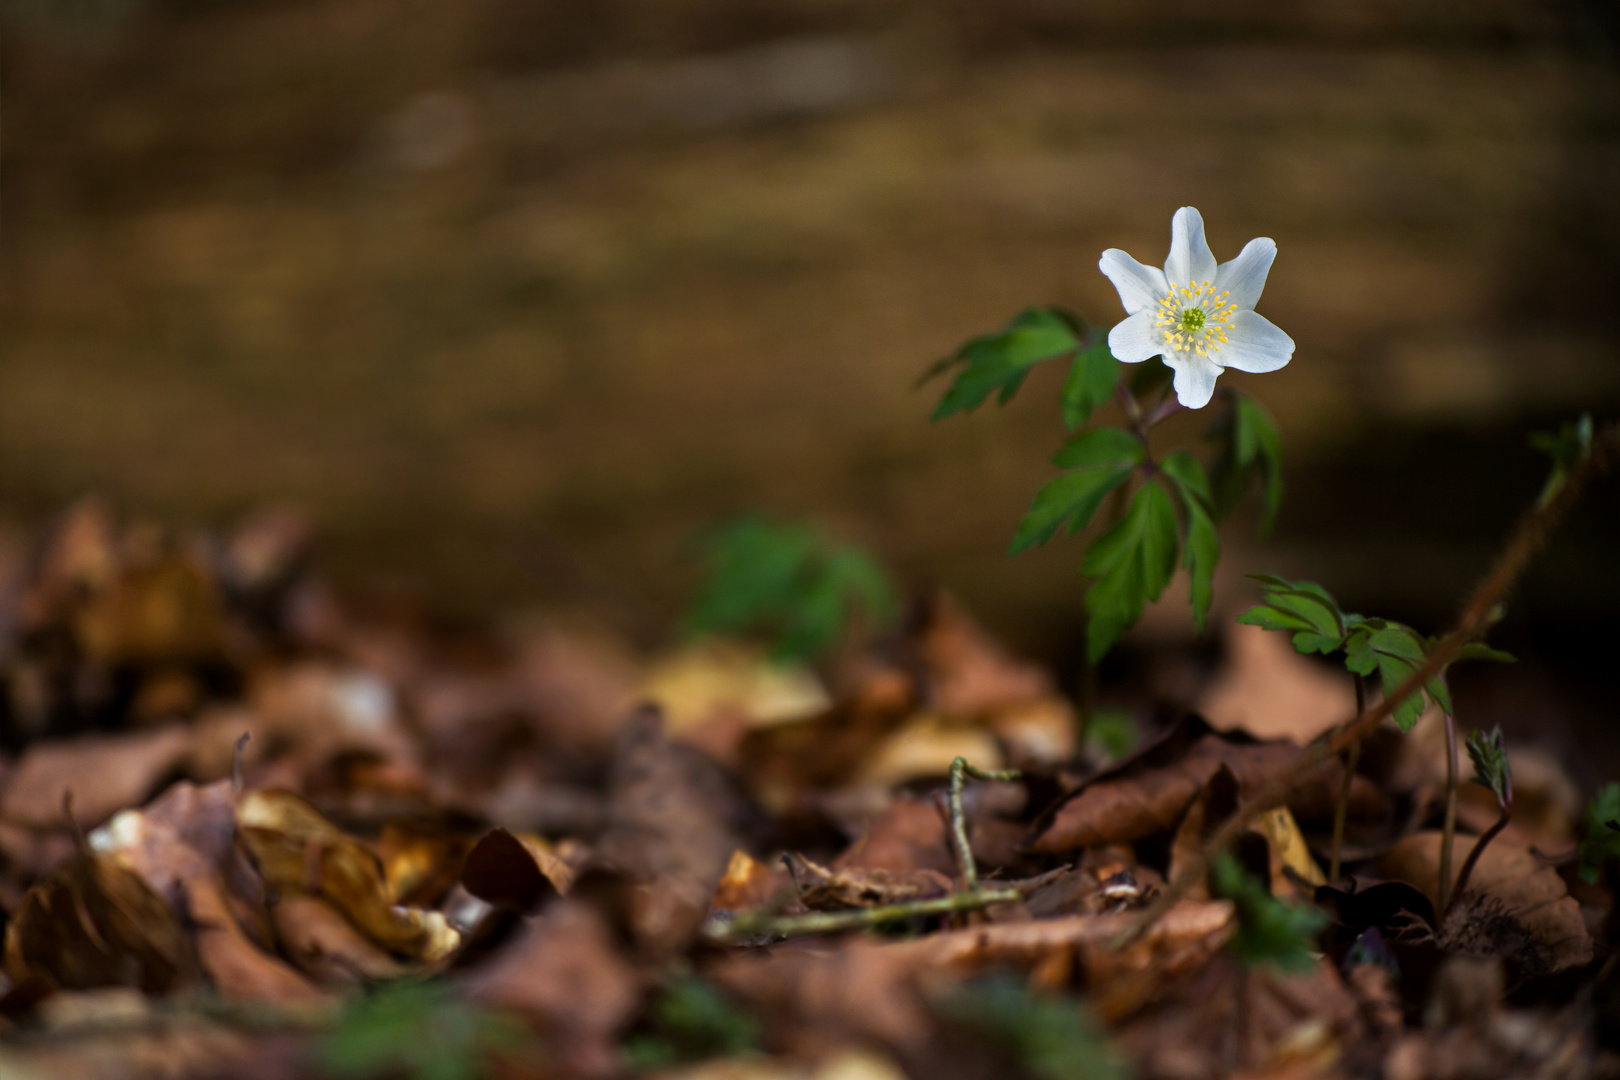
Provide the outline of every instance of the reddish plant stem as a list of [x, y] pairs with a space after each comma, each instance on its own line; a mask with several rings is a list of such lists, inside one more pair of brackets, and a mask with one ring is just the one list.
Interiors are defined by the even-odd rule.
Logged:
[[1438, 906], [1441, 913], [1448, 909], [1451, 892], [1451, 874], [1458, 792], [1456, 723], [1448, 711], [1445, 715], [1447, 768], [1446, 800], [1439, 860], [1438, 895]]
[[[1359, 740], [1351, 744], [1345, 759], [1343, 779], [1335, 812], [1328, 881], [1339, 881], [1342, 865], [1342, 846], [1353, 781], [1359, 762], [1361, 745]], [[1365, 684], [1361, 674], [1353, 673], [1357, 716], [1365, 711]]]
[[1322, 762], [1360, 741], [1392, 712], [1396, 704], [1422, 689], [1427, 680], [1444, 670], [1464, 644], [1476, 639], [1488, 626], [1493, 608], [1523, 571], [1563, 515], [1578, 498], [1587, 481], [1608, 468], [1620, 449], [1620, 425], [1611, 424], [1594, 438], [1590, 453], [1569, 475], [1564, 485], [1553, 497], [1527, 514], [1516, 528], [1505, 549], [1478, 585], [1455, 625], [1411, 676], [1374, 706], [1340, 725], [1331, 735], [1304, 748], [1289, 767], [1265, 784], [1256, 796], [1231, 815], [1122, 936], [1120, 945], [1135, 941], [1188, 893], [1193, 884], [1204, 879], [1216, 854], [1229, 848], [1259, 815], [1285, 802], [1288, 795]]
[[[1511, 818], [1511, 808], [1505, 808], [1497, 821], [1481, 836], [1470, 852], [1465, 862], [1448, 899], [1440, 905], [1441, 923], [1444, 923], [1445, 915], [1464, 893], [1470, 878], [1484, 849], [1507, 825]], [[1443, 888], [1447, 881], [1443, 876], [1441, 883]]]

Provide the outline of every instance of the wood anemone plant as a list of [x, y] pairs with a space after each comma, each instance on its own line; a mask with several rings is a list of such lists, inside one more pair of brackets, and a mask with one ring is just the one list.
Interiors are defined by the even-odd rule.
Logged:
[[1448, 899], [1444, 888], [1448, 883], [1443, 870], [1440, 881], [1442, 901], [1440, 907], [1441, 921], [1464, 893], [1481, 856], [1488, 845], [1510, 823], [1513, 807], [1513, 790], [1511, 770], [1499, 725], [1489, 732], [1473, 731], [1467, 739], [1467, 750], [1475, 771], [1472, 781], [1490, 790], [1497, 802], [1500, 814], [1498, 820], [1477, 840], [1466, 859]]

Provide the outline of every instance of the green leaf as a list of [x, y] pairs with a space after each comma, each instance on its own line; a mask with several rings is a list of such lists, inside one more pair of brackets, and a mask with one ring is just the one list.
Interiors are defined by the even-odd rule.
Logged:
[[645, 1031], [627, 1041], [624, 1049], [634, 1071], [654, 1070], [713, 1057], [730, 1057], [760, 1050], [762, 1031], [757, 1020], [696, 974], [673, 977], [651, 1003]]
[[1010, 555], [1047, 542], [1066, 524], [1070, 536], [1085, 527], [1108, 494], [1127, 480], [1133, 469], [1145, 459], [1145, 450], [1140, 440], [1129, 433], [1111, 426], [1089, 430], [1076, 437], [1054, 456], [1054, 464], [1075, 469], [1050, 481], [1038, 492], [1030, 510], [1021, 522], [1009, 549]]
[[530, 1046], [531, 1038], [518, 1023], [501, 1014], [489, 1012], [460, 1000], [440, 983], [390, 985], [350, 1003], [332, 1029], [322, 1039], [318, 1049], [324, 1075], [359, 1080], [398, 1076], [419, 1080], [473, 1080], [486, 1075], [486, 1059], [495, 1052]]
[[1291, 642], [1298, 653], [1305, 654], [1316, 653], [1326, 656], [1341, 647], [1342, 639], [1336, 635], [1327, 636], [1312, 632], [1307, 631], [1294, 634]]
[[864, 617], [875, 629], [891, 623], [898, 610], [897, 594], [882, 566], [857, 547], [835, 543], [815, 527], [777, 523], [756, 517], [742, 517], [712, 532], [702, 549], [707, 575], [704, 589], [684, 621], [689, 635], [752, 634], [766, 639], [778, 659], [797, 659], [821, 655], [837, 644], [857, 618]]
[[1038, 1080], [1125, 1080], [1130, 1074], [1124, 1060], [1110, 1044], [1105, 1027], [1091, 1013], [1085, 1002], [1067, 995], [1039, 994], [1012, 980], [1002, 977], [967, 984], [936, 1000], [935, 1008], [947, 1021], [970, 1028], [1007, 1053], [1018, 1067], [1016, 1073]]
[[1120, 372], [1119, 363], [1109, 349], [1105, 335], [1100, 335], [1090, 345], [1076, 353], [1060, 396], [1065, 426], [1069, 430], [1075, 430], [1086, 424], [1095, 409], [1099, 407], [1114, 393]]
[[1270, 590], [1266, 596], [1273, 607], [1303, 619], [1316, 634], [1336, 640], [1342, 639], [1344, 628], [1336, 606], [1330, 602], [1325, 603], [1315, 595], [1302, 591]]
[[1606, 863], [1620, 856], [1620, 783], [1609, 783], [1600, 789], [1588, 805], [1579, 853], [1579, 873], [1582, 879], [1591, 885], [1597, 882]]
[[1481, 643], [1470, 643], [1462, 646], [1455, 655], [1453, 663], [1463, 660], [1481, 660], [1504, 663], [1516, 663], [1516, 657], [1507, 652], [1491, 648]]
[[1281, 437], [1271, 416], [1253, 399], [1234, 391], [1230, 394], [1231, 407], [1217, 422], [1209, 434], [1222, 445], [1212, 474], [1213, 508], [1216, 520], [1223, 520], [1257, 481], [1261, 485], [1263, 503], [1261, 533], [1269, 533], [1275, 521], [1283, 495]]
[[1084, 432], [1071, 438], [1068, 443], [1053, 456], [1052, 463], [1061, 468], [1133, 466], [1145, 461], [1145, 448], [1134, 434], [1116, 427], [1099, 427]]
[[1115, 709], [1101, 709], [1085, 717], [1084, 730], [1087, 747], [1096, 749], [1107, 761], [1118, 761], [1133, 752], [1141, 741], [1141, 731], [1134, 717], [1129, 713]]
[[1082, 560], [1081, 572], [1096, 579], [1087, 592], [1085, 604], [1090, 618], [1088, 625], [1088, 652], [1093, 662], [1101, 658], [1127, 628], [1138, 620], [1147, 601], [1159, 598], [1173, 573], [1177, 554], [1177, 532], [1174, 508], [1168, 493], [1156, 483], [1148, 483], [1138, 490], [1123, 518], [1093, 543]]
[[1236, 619], [1239, 624], [1258, 626], [1267, 630], [1282, 630], [1311, 631], [1311, 624], [1300, 616], [1265, 605], [1260, 605], [1251, 608]]
[[1071, 535], [1085, 527], [1108, 494], [1127, 480], [1131, 474], [1130, 466], [1119, 469], [1086, 469], [1066, 473], [1049, 482], [1038, 492], [1030, 510], [1022, 520], [1008, 550], [1013, 555], [1047, 542], [1066, 524]]
[[1161, 465], [1162, 472], [1171, 479], [1181, 500], [1186, 526], [1183, 542], [1183, 565], [1189, 570], [1191, 599], [1196, 632], [1202, 634], [1213, 595], [1213, 575], [1220, 556], [1219, 536], [1209, 506], [1210, 492], [1209, 481], [1200, 462], [1187, 450], [1177, 450], [1168, 455]]
[[1230, 853], [1222, 852], [1211, 866], [1213, 890], [1234, 904], [1237, 926], [1226, 947], [1244, 964], [1252, 967], [1267, 963], [1285, 971], [1305, 971], [1317, 966], [1315, 936], [1328, 925], [1329, 919], [1318, 908], [1285, 904], [1274, 897], [1262, 882], [1246, 871]]
[[1079, 348], [1084, 327], [1077, 317], [1050, 307], [1024, 311], [1001, 330], [971, 339], [951, 357], [933, 366], [924, 376], [924, 381], [957, 365], [963, 365], [931, 416], [935, 420], [977, 409], [993, 392], [1004, 405], [1016, 393], [1032, 366], [1043, 361], [1069, 355]]

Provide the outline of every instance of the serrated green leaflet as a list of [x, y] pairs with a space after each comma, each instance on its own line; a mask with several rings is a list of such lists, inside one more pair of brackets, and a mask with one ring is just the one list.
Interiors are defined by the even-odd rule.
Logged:
[[935, 365], [924, 375], [924, 381], [955, 366], [963, 365], [931, 416], [935, 420], [976, 409], [994, 392], [1003, 404], [1016, 393], [1032, 366], [1043, 361], [1068, 356], [1079, 348], [1083, 326], [1076, 317], [1052, 308], [1036, 308], [1019, 314], [1003, 330], [973, 338], [949, 358]]
[[1076, 353], [1061, 393], [1061, 402], [1065, 427], [1072, 431], [1082, 427], [1089, 419], [1094, 410], [1102, 404], [1113, 394], [1119, 378], [1119, 364], [1110, 351], [1105, 337], [1100, 336], [1092, 344]]
[[1156, 483], [1148, 483], [1138, 490], [1123, 518], [1095, 541], [1087, 551], [1080, 566], [1083, 573], [1096, 578], [1087, 593], [1085, 605], [1090, 617], [1088, 625], [1088, 654], [1093, 661], [1101, 658], [1127, 628], [1137, 621], [1147, 601], [1159, 598], [1173, 573], [1177, 554], [1177, 532], [1174, 508], [1168, 493]]
[[1234, 903], [1236, 928], [1226, 947], [1247, 966], [1269, 964], [1286, 971], [1305, 971], [1317, 965], [1315, 936], [1328, 925], [1329, 919], [1318, 908], [1285, 904], [1274, 897], [1260, 880], [1248, 873], [1230, 853], [1222, 852], [1211, 866], [1214, 892]]
[[1210, 435], [1222, 444], [1212, 474], [1212, 509], [1217, 520], [1224, 520], [1254, 483], [1260, 483], [1262, 497], [1262, 533], [1268, 533], [1274, 524], [1283, 496], [1281, 436], [1269, 414], [1252, 399], [1234, 391], [1231, 395], [1232, 406], [1228, 413], [1217, 422]]
[[1115, 428], [1104, 427], [1087, 431], [1076, 437], [1053, 458], [1055, 464], [1074, 469], [1049, 482], [1038, 492], [1030, 510], [1021, 522], [1008, 554], [1015, 554], [1046, 542], [1064, 525], [1071, 535], [1085, 527], [1108, 494], [1128, 479], [1133, 469], [1144, 460], [1145, 452], [1140, 441], [1128, 433]]
[[1479, 729], [1470, 733], [1466, 740], [1466, 750], [1476, 772], [1471, 781], [1491, 790], [1499, 805], [1505, 808], [1512, 805], [1512, 784], [1511, 771], [1500, 727], [1496, 726], [1489, 733]]
[[1219, 538], [1209, 506], [1210, 490], [1209, 481], [1201, 464], [1189, 451], [1179, 450], [1167, 456], [1161, 466], [1163, 473], [1172, 481], [1181, 500], [1186, 527], [1183, 542], [1182, 565], [1189, 571], [1191, 600], [1196, 633], [1203, 633], [1213, 596], [1213, 575], [1220, 556]]

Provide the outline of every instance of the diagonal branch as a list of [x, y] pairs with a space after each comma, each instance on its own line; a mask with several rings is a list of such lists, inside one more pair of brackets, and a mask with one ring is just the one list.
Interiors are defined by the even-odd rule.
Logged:
[[1122, 944], [1134, 941], [1184, 897], [1193, 884], [1204, 879], [1216, 854], [1230, 847], [1261, 814], [1281, 804], [1316, 765], [1356, 744], [1392, 713], [1393, 709], [1446, 667], [1464, 645], [1474, 640], [1489, 626], [1492, 609], [1520, 575], [1590, 479], [1608, 469], [1620, 455], [1620, 424], [1610, 424], [1594, 437], [1589, 454], [1569, 474], [1564, 486], [1550, 499], [1524, 516], [1498, 560], [1477, 586], [1456, 624], [1412, 675], [1377, 704], [1339, 726], [1331, 735], [1306, 747], [1287, 769], [1272, 779], [1250, 800], [1229, 817], [1120, 939]]

